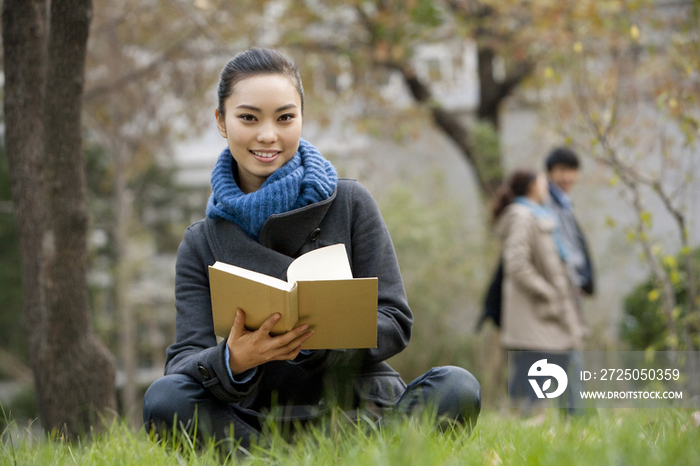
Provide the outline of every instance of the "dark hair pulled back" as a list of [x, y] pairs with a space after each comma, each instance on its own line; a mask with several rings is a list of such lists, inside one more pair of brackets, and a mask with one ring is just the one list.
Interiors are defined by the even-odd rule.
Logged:
[[496, 191], [492, 213], [492, 222], [496, 222], [507, 206], [514, 202], [515, 198], [519, 196], [526, 196], [533, 184], [536, 180], [538, 175], [536, 171], [528, 168], [519, 168], [513, 172], [509, 179]]
[[225, 100], [233, 93], [235, 85], [243, 79], [259, 75], [273, 75], [278, 74], [288, 77], [297, 89], [301, 99], [301, 112], [304, 108], [304, 91], [299, 73], [295, 65], [283, 54], [275, 50], [263, 48], [254, 47], [237, 54], [225, 65], [221, 72], [218, 88], [218, 111], [221, 116], [225, 115]]

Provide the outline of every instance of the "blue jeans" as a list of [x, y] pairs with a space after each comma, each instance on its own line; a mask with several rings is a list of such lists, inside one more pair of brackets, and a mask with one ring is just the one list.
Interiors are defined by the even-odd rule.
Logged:
[[[214, 397], [203, 385], [187, 375], [173, 373], [154, 382], [145, 394], [143, 416], [147, 430], [154, 426], [172, 426], [174, 422], [186, 429], [192, 430], [196, 419], [197, 431], [205, 435], [211, 435], [220, 440], [232, 437], [246, 447], [254, 439], [259, 439], [264, 416], [234, 403], [225, 403]], [[411, 415], [428, 406], [435, 410], [438, 417], [475, 425], [480, 411], [481, 403], [481, 393], [480, 384], [473, 375], [464, 369], [452, 366], [434, 367], [409, 384], [390, 413]], [[282, 411], [289, 416], [281, 419], [291, 422], [302, 422], [315, 419], [318, 415], [312, 410], [295, 410]]]

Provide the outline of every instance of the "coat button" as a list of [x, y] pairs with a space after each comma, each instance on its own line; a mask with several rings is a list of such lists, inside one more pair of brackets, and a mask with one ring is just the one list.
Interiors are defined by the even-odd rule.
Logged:
[[317, 240], [319, 237], [321, 233], [321, 229], [319, 228], [317, 228], [310, 234], [309, 239], [309, 240], [313, 242]]
[[206, 380], [210, 379], [210, 374], [206, 367], [204, 365], [200, 364], [199, 364], [197, 368], [198, 371], [201, 376]]

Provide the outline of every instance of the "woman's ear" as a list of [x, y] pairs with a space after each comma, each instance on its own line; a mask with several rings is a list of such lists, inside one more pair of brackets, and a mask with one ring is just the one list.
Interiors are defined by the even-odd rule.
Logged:
[[221, 136], [226, 139], [227, 137], [226, 127], [225, 122], [225, 117], [219, 113], [218, 108], [216, 108], [215, 111], [215, 116], [217, 123], [217, 128]]

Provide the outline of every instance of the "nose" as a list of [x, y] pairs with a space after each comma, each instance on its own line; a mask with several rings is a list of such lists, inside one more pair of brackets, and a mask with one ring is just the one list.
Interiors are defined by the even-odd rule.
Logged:
[[274, 123], [270, 122], [266, 122], [260, 125], [259, 130], [257, 137], [257, 142], [265, 144], [271, 144], [277, 141], [277, 132]]

